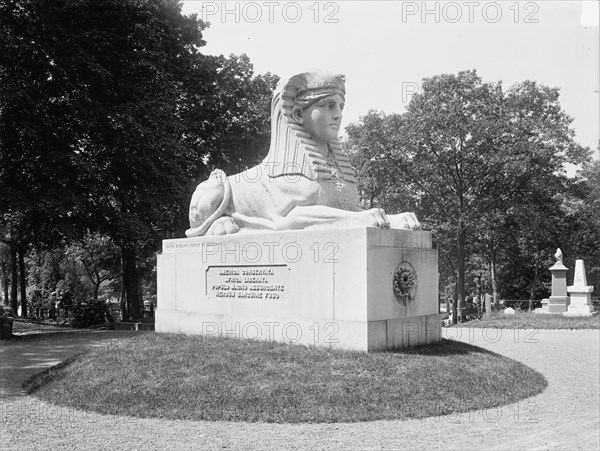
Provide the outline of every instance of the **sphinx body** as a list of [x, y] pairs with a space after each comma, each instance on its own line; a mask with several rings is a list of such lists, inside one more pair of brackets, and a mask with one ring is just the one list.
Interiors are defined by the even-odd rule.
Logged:
[[339, 130], [345, 96], [344, 76], [325, 72], [308, 72], [293, 76], [279, 85], [273, 97], [271, 113], [271, 141], [268, 155], [260, 165], [238, 174], [227, 176], [220, 170], [213, 171], [208, 180], [198, 185], [192, 197], [189, 210], [190, 228], [186, 232], [186, 236], [220, 235], [259, 230], [288, 230], [325, 227], [364, 226], [403, 228], [419, 228], [419, 223], [413, 213], [389, 215], [377, 208], [366, 210], [360, 208], [354, 172], [337, 136]]

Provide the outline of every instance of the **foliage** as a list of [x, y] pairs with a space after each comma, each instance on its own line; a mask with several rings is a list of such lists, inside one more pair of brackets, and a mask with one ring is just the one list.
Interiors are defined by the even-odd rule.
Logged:
[[[528, 208], [550, 197], [536, 198], [541, 187], [559, 187], [564, 176], [563, 164], [567, 162], [578, 164], [589, 158], [589, 150], [581, 147], [573, 139], [574, 133], [570, 126], [571, 120], [560, 107], [558, 89], [546, 87], [528, 80], [504, 90], [501, 83], [484, 83], [475, 71], [464, 71], [454, 75], [442, 75], [423, 80], [422, 92], [413, 96], [406, 113], [386, 118], [374, 113], [362, 118], [359, 125], [350, 129], [350, 150], [363, 155], [354, 161], [370, 161], [372, 153], [388, 155], [392, 176], [380, 178], [384, 193], [399, 185], [410, 190], [417, 199], [417, 213], [425, 227], [435, 230], [437, 245], [451, 250], [451, 254], [442, 255], [444, 273], [441, 278], [455, 277], [458, 306], [464, 307], [467, 263], [469, 254], [486, 248], [490, 267], [496, 263], [499, 243], [509, 242], [503, 234], [514, 205], [518, 209], [515, 220], [523, 224], [522, 233], [535, 210]], [[372, 136], [371, 123], [381, 124], [392, 121], [394, 126], [372, 128], [381, 136]], [[537, 264], [538, 275], [544, 258], [541, 254]], [[541, 219], [545, 206], [541, 204], [537, 218]], [[527, 244], [532, 242], [521, 233], [520, 238]], [[531, 284], [537, 284], [538, 279], [534, 276]], [[538, 229], [528, 228], [533, 235]]]
[[76, 263], [79, 267], [79, 271], [85, 274], [92, 285], [93, 299], [97, 301], [100, 288], [102, 284], [120, 278], [121, 274], [120, 261], [120, 250], [113, 243], [109, 237], [97, 233], [93, 234], [88, 234], [79, 242], [74, 242], [65, 248], [65, 255], [68, 260]]
[[[198, 179], [209, 174], [208, 164], [230, 163], [233, 168], [255, 160], [257, 154], [242, 146], [262, 143], [268, 130], [268, 100], [277, 78], [269, 74], [252, 78], [252, 67], [247, 57], [211, 57], [200, 54], [204, 24], [194, 16], [182, 16], [180, 3], [173, 0], [17, 0], [0, 2], [0, 193], [1, 225], [20, 232], [18, 242], [53, 249], [84, 237], [88, 231], [109, 237], [121, 251], [123, 284], [128, 316], [140, 316], [140, 285], [144, 270], [140, 263], [156, 253], [161, 239], [182, 235], [187, 223], [187, 203]], [[103, 276], [92, 273], [96, 286]]]
[[106, 302], [94, 300], [91, 300], [87, 302], [81, 302], [74, 310], [74, 314], [72, 324], [73, 328], [86, 328], [92, 326], [114, 321], [110, 312], [110, 307]]
[[400, 125], [401, 117], [395, 114], [389, 115], [374, 111], [369, 111], [365, 116], [361, 117], [359, 124], [349, 124], [346, 128], [349, 138], [346, 147], [351, 163], [357, 174], [357, 184], [364, 208], [370, 208], [379, 207], [390, 213], [406, 211], [411, 211], [416, 208], [414, 195], [414, 191], [408, 186], [396, 183], [397, 175], [394, 167], [388, 163], [392, 158], [393, 149], [389, 141]]
[[183, 141], [193, 154], [194, 161], [205, 163], [206, 167], [195, 168], [191, 175], [199, 182], [206, 178], [213, 169], [220, 168], [229, 174], [241, 171], [257, 164], [266, 156], [270, 140], [270, 106], [272, 93], [280, 77], [269, 73], [263, 75], [253, 76], [253, 68], [247, 55], [225, 57], [221, 55], [217, 57], [203, 57], [202, 62], [212, 70], [190, 72], [191, 81], [184, 100], [179, 106], [178, 114], [185, 126]]
[[[167, 1], [105, 1], [100, 4], [91, 0], [23, 1], [2, 3], [3, 33], [8, 39], [3, 40], [0, 63], [2, 78], [2, 175], [0, 185], [9, 194], [0, 205], [2, 211], [16, 210], [22, 213], [24, 230], [52, 225], [62, 236], [69, 226], [79, 230], [87, 226], [110, 234], [120, 246], [130, 250], [130, 257], [141, 242], [151, 244], [152, 233], [170, 224], [182, 209], [174, 197], [185, 193], [186, 181], [182, 176], [183, 150], [177, 143], [177, 125], [173, 120], [180, 83], [174, 78], [189, 66], [186, 55], [195, 53], [193, 44], [201, 45], [201, 22], [180, 16], [178, 3]], [[129, 294], [133, 306], [138, 303], [134, 280], [130, 280]], [[130, 271], [130, 279], [135, 279], [135, 271]]]
[[[584, 164], [581, 173], [582, 180], [575, 195], [574, 227], [570, 227], [573, 242], [572, 257], [583, 258], [588, 275], [588, 285], [593, 285], [597, 296], [600, 292], [600, 177], [600, 159]], [[578, 204], [577, 199], [582, 199]]]
[[51, 250], [34, 250], [30, 252], [27, 260], [28, 274], [28, 294], [33, 308], [39, 307], [44, 308], [54, 307], [58, 302], [60, 307], [70, 307], [91, 296], [93, 291], [85, 276], [77, 262], [63, 253], [62, 248]]

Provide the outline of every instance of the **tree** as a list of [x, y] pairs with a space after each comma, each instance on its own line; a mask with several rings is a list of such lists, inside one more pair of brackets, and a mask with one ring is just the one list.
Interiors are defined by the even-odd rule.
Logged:
[[388, 212], [392, 213], [404, 211], [411, 211], [416, 208], [413, 189], [395, 182], [395, 169], [390, 163], [392, 148], [389, 144], [400, 124], [401, 116], [394, 114], [388, 115], [374, 111], [369, 111], [366, 115], [361, 117], [358, 124], [350, 124], [345, 128], [349, 138], [346, 148], [351, 162], [357, 173], [357, 185], [364, 207], [368, 209], [378, 206]]
[[129, 317], [140, 316], [140, 263], [157, 251], [162, 238], [182, 236], [187, 224], [187, 204], [198, 178], [205, 177], [213, 166], [224, 162], [235, 168], [256, 161], [258, 153], [249, 151], [245, 146], [264, 143], [268, 132], [269, 101], [277, 76], [269, 75], [254, 77], [248, 57], [211, 57], [200, 54], [204, 24], [194, 16], [182, 16], [180, 3], [173, 0], [16, 0], [0, 2], [0, 189], [0, 213], [19, 216], [9, 224], [23, 235], [24, 243], [49, 248], [82, 238], [88, 230], [109, 236], [121, 251], [123, 284]]
[[9, 279], [10, 257], [8, 246], [0, 240], [0, 284], [2, 292], [3, 302], [6, 306], [9, 302]]
[[23, 214], [28, 229], [42, 228], [59, 230], [62, 235], [72, 226], [79, 235], [87, 228], [109, 233], [122, 249], [126, 294], [133, 316], [139, 316], [140, 309], [136, 265], [138, 255], [155, 248], [155, 234], [176, 228], [185, 215], [180, 200], [189, 189], [185, 171], [187, 151], [179, 142], [183, 131], [176, 118], [177, 102], [181, 97], [184, 72], [192, 70], [196, 46], [202, 45], [201, 34], [204, 25], [195, 18], [182, 16], [177, 1], [106, 0], [102, 2], [88, 0], [34, 1], [22, 0], [2, 3], [3, 56], [0, 61], [2, 80], [0, 119], [2, 123], [1, 152], [2, 171], [0, 185], [7, 194], [0, 206], [4, 212], [12, 209]]
[[571, 253], [574, 258], [584, 259], [586, 270], [588, 274], [588, 284], [593, 285], [597, 296], [600, 291], [600, 173], [600, 160], [594, 160], [584, 164], [580, 173], [581, 177], [574, 189], [573, 198], [569, 206], [572, 213], [572, 222], [567, 230], [572, 233], [568, 234], [572, 241]]
[[267, 154], [270, 141], [270, 107], [272, 94], [280, 77], [270, 73], [254, 76], [252, 65], [246, 54], [240, 56], [218, 57], [207, 56], [201, 57], [202, 62], [211, 70], [191, 71], [187, 91], [179, 109], [179, 116], [185, 127], [184, 143], [193, 153], [193, 161], [205, 163], [202, 165], [191, 165], [189, 174], [197, 182], [203, 181], [214, 168], [219, 168], [230, 174], [242, 171], [259, 163]]
[[465, 71], [455, 75], [442, 75], [423, 80], [423, 91], [413, 96], [406, 112], [402, 115], [397, 128], [387, 139], [395, 169], [396, 182], [413, 188], [420, 199], [419, 214], [425, 224], [444, 224], [452, 239], [448, 244], [452, 246], [456, 257], [457, 294], [453, 320], [457, 320], [457, 307], [464, 308], [466, 263], [470, 244], [482, 218], [491, 213], [496, 214], [526, 195], [534, 177], [540, 182], [562, 171], [564, 162], [581, 163], [588, 155], [588, 150], [574, 143], [573, 132], [569, 127], [571, 120], [562, 110], [558, 102], [558, 90], [527, 81], [513, 86], [504, 93], [501, 83], [483, 83], [475, 71]]
[[[18, 263], [19, 251], [21, 247], [18, 234], [10, 227], [0, 228], [1, 233], [0, 242], [3, 246], [6, 260], [4, 267], [10, 271], [10, 282], [8, 282], [9, 276], [6, 277], [7, 287], [10, 286], [10, 303], [12, 311], [16, 315], [18, 311], [19, 302], [18, 301], [19, 273]], [[24, 316], [27, 316], [27, 308], [26, 299], [22, 284], [24, 283], [23, 270], [23, 266], [21, 265], [22, 276], [21, 277], [21, 290], [22, 312]], [[8, 288], [5, 293], [8, 295]], [[5, 297], [8, 301], [8, 296]]]
[[105, 282], [109, 282], [121, 276], [120, 269], [120, 254], [119, 250], [112, 242], [109, 237], [96, 233], [86, 235], [81, 242], [69, 245], [65, 250], [66, 257], [74, 261], [81, 266], [82, 273], [86, 275], [89, 282], [92, 286], [92, 299], [97, 301], [101, 285]]
[[433, 208], [429, 213], [438, 218], [452, 218], [455, 231], [458, 273], [458, 304], [464, 303], [465, 263], [467, 242], [485, 216], [514, 203], [530, 189], [534, 179], [539, 183], [552, 178], [567, 161], [579, 163], [587, 156], [587, 152], [573, 141], [573, 132], [569, 127], [571, 120], [561, 109], [558, 100], [558, 90], [527, 82], [515, 85], [504, 94], [501, 84], [483, 83], [473, 70], [453, 76], [442, 76], [424, 81], [423, 93], [413, 97], [408, 109], [404, 130], [408, 136], [399, 163], [399, 169], [424, 192]]
[[63, 247], [50, 250], [32, 249], [29, 253], [26, 263], [29, 272], [28, 285], [28, 295], [32, 308], [54, 308], [57, 304], [61, 308], [70, 308], [82, 301], [87, 301], [92, 297], [93, 288], [82, 266], [73, 255], [66, 252]]

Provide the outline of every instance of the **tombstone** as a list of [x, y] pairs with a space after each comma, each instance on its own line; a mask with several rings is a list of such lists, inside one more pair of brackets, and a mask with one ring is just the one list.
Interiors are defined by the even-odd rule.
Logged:
[[566, 276], [568, 268], [563, 265], [563, 254], [559, 247], [555, 255], [557, 262], [549, 269], [552, 273], [552, 292], [550, 297], [548, 300], [548, 313], [554, 314], [555, 313], [562, 313], [566, 312], [569, 304], [569, 299], [567, 295], [567, 283]]
[[441, 316], [439, 312], [437, 282], [437, 250], [433, 248], [431, 232], [418, 230], [419, 224], [413, 213], [388, 215], [380, 209], [360, 210], [354, 171], [338, 137], [345, 94], [345, 80], [342, 75], [320, 72], [306, 72], [282, 81], [273, 96], [271, 113], [272, 131], [270, 149], [263, 163], [242, 173], [229, 176], [219, 169], [198, 186], [190, 201], [188, 238], [164, 240], [162, 253], [158, 255], [156, 329], [160, 332], [231, 336], [368, 351], [398, 348], [434, 342], [441, 340]]
[[547, 314], [549, 313], [548, 306], [549, 302], [549, 298], [545, 298], [541, 300], [542, 306], [543, 307], [534, 310], [534, 313], [537, 314]]
[[505, 315], [515, 315], [515, 310], [513, 308], [509, 307], [505, 309], [504, 312]]
[[593, 316], [598, 314], [591, 302], [591, 294], [593, 291], [593, 286], [588, 286], [587, 281], [584, 263], [583, 259], [577, 259], [575, 264], [574, 281], [572, 286], [567, 287], [567, 290], [570, 296], [570, 302], [567, 312], [563, 313], [563, 316]]

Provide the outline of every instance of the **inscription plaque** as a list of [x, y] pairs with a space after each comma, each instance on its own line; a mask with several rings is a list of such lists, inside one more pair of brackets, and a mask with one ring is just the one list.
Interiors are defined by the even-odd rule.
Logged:
[[287, 296], [287, 289], [289, 278], [289, 268], [285, 265], [267, 265], [265, 266], [209, 266], [206, 271], [206, 282], [207, 296], [212, 299], [253, 300], [265, 300], [270, 301], [285, 300]]

